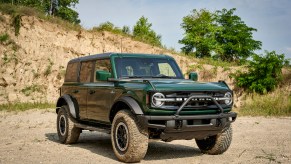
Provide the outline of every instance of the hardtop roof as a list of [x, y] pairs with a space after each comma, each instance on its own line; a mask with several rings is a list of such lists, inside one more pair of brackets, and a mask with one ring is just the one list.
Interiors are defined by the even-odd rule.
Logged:
[[159, 54], [147, 54], [131, 53], [101, 53], [103, 54], [98, 54], [92, 55], [76, 58], [73, 59], [68, 62], [70, 63], [86, 61], [94, 60], [98, 59], [102, 59], [109, 58], [113, 55], [121, 57], [145, 57], [162, 58], [168, 58], [173, 59], [173, 58], [167, 55]]

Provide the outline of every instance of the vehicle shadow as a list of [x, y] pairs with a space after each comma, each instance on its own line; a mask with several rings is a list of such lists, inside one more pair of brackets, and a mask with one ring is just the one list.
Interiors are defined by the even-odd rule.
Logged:
[[[115, 160], [117, 160], [117, 159], [114, 154], [111, 143], [110, 135], [105, 133], [85, 131], [83, 131], [80, 135], [78, 142], [76, 144], [66, 145], [63, 146], [73, 147], [76, 147], [89, 150], [90, 151], [93, 153]], [[47, 133], [45, 135], [47, 139], [53, 142], [60, 143], [58, 139], [58, 134], [56, 133]]]
[[189, 142], [193, 142], [193, 147], [191, 146], [187, 146], [179, 144], [173, 143], [168, 143], [160, 141], [153, 141], [149, 142], [149, 144], [146, 156], [145, 156], [144, 160], [150, 161], [155, 160], [163, 160], [167, 159], [184, 158], [188, 157], [201, 156], [202, 154], [200, 150], [198, 148], [194, 147], [195, 143], [194, 139], [193, 141], [189, 141]]
[[[189, 142], [193, 142], [193, 147], [191, 146], [187, 146], [179, 144], [161, 142], [159, 141], [152, 141], [150, 140], [147, 153], [144, 159], [144, 160], [148, 161], [159, 160], [172, 159], [179, 158], [183, 158], [195, 156], [201, 156], [202, 154], [198, 148], [194, 147], [195, 143], [195, 141], [191, 141]], [[65, 146], [83, 148], [89, 150], [93, 153], [115, 160], [117, 160], [117, 159], [114, 154], [111, 143], [110, 135], [108, 134], [97, 132], [92, 132], [86, 131], [82, 133], [81, 134], [77, 144], [67, 145]], [[53, 142], [59, 143], [57, 133], [47, 133], [45, 135], [47, 139]]]

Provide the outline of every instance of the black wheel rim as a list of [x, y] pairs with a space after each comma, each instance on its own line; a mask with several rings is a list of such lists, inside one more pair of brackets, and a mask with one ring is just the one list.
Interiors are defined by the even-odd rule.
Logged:
[[59, 121], [59, 130], [61, 134], [61, 135], [65, 135], [66, 131], [66, 119], [64, 115], [61, 115]]
[[125, 151], [127, 149], [129, 140], [128, 139], [128, 129], [126, 125], [122, 122], [121, 122], [117, 125], [116, 132], [116, 142], [117, 146], [121, 151]]

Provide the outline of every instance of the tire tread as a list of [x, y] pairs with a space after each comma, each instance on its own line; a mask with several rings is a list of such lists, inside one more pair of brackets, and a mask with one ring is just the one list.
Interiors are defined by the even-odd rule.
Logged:
[[233, 127], [229, 126], [223, 132], [216, 135], [215, 138], [215, 144], [211, 145], [206, 145], [208, 144], [204, 141], [206, 140], [196, 140], [196, 142], [198, 146], [202, 153], [213, 155], [223, 154], [229, 147], [231, 143], [232, 139], [232, 128]]
[[[145, 129], [142, 128], [134, 116], [130, 111], [126, 110], [120, 110], [115, 116], [112, 124], [111, 137], [113, 149], [116, 156], [120, 161], [125, 162], [138, 162], [143, 159], [147, 151], [148, 145], [148, 135]], [[121, 154], [117, 149], [115, 145], [114, 130], [115, 132], [115, 125], [118, 120], [119, 119], [124, 119], [124, 121], [128, 127], [129, 133], [129, 144], [128, 148], [124, 154]]]

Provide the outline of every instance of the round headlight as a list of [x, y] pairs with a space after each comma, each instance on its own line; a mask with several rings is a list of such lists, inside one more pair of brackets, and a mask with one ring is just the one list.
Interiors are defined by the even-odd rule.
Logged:
[[152, 105], [156, 107], [160, 107], [160, 106], [164, 105], [164, 101], [158, 100], [161, 99], [165, 98], [165, 96], [161, 93], [155, 93], [152, 97]]
[[224, 98], [226, 98], [225, 101], [226, 106], [227, 105], [231, 105], [232, 103], [232, 94], [230, 92], [226, 92], [228, 93], [225, 93]]

